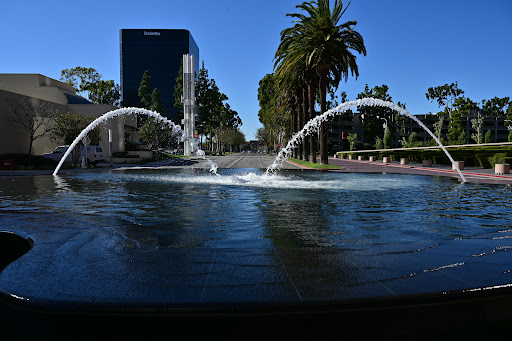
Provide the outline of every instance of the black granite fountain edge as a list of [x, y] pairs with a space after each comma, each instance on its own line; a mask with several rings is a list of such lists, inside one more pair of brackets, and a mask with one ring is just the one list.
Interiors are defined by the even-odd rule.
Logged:
[[[40, 326], [42, 334], [47, 329], [63, 331], [68, 328], [85, 328], [92, 325], [101, 325], [107, 328], [111, 325], [122, 325], [128, 328], [134, 323], [139, 323], [146, 328], [160, 329], [163, 334], [169, 326], [179, 329], [203, 326], [213, 332], [241, 332], [259, 326], [265, 330], [269, 329], [289, 336], [303, 329], [303, 325], [319, 328], [319, 332], [334, 335], [336, 330], [348, 332], [360, 332], [360, 335], [377, 336], [381, 339], [385, 336], [393, 337], [404, 334], [412, 337], [452, 333], [460, 335], [507, 331], [505, 327], [512, 318], [512, 284], [499, 286], [460, 291], [401, 296], [286, 304], [273, 303], [235, 304], [114, 304], [63, 302], [28, 300], [4, 293], [0, 293], [0, 313], [3, 317], [3, 323], [15, 319], [11, 323], [21, 320]], [[294, 337], [306, 336], [302, 332]], [[294, 329], [285, 331], [280, 327]], [[65, 320], [68, 326], [60, 325]]]
[[0, 271], [2, 271], [6, 266], [22, 256], [28, 252], [33, 246], [33, 241], [29, 238], [25, 238], [15, 233], [7, 231], [0, 231]]
[[[469, 337], [483, 336], [488, 337], [490, 332], [500, 336], [508, 331], [507, 327], [512, 317], [512, 283], [466, 290], [423, 294], [314, 301], [291, 303], [237, 303], [171, 304], [72, 302], [25, 298], [5, 292], [0, 292], [0, 330], [18, 331], [21, 325], [33, 326], [23, 331], [23, 335], [28, 338], [61, 335], [74, 335], [78, 329], [88, 337], [96, 337], [98, 333], [107, 335], [132, 337], [133, 326], [138, 326], [141, 338], [148, 333], [155, 336], [165, 335], [170, 325], [177, 330], [193, 329], [195, 333], [204, 333], [207, 337], [209, 332], [227, 334], [249, 340], [253, 336], [266, 337], [265, 332], [278, 336], [301, 339], [324, 335], [336, 336], [338, 332], [353, 333], [361, 338], [394, 339], [401, 336], [414, 339], [442, 335], [449, 335]], [[33, 244], [31, 240], [10, 232], [0, 231], [0, 243], [5, 246], [2, 250], [2, 260], [5, 266], [29, 251]], [[246, 331], [258, 328], [249, 336]], [[196, 329], [198, 325], [205, 326], [200, 330]]]

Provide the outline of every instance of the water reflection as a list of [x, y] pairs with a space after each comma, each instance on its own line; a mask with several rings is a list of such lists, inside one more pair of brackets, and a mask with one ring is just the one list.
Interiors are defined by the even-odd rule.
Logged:
[[[53, 178], [48, 176], [0, 178], [0, 225], [4, 229], [30, 236], [36, 242], [31, 254], [41, 256], [50, 275], [59, 277], [82, 268], [81, 284], [101, 297], [109, 295], [109, 285], [94, 287], [94, 281], [112, 280], [119, 299], [132, 295], [138, 299], [219, 300], [249, 299], [242, 289], [236, 295], [234, 287], [253, 290], [251, 300], [265, 297], [279, 287], [284, 297], [304, 300], [361, 294], [362, 283], [402, 278], [408, 274], [424, 274], [425, 269], [445, 269], [448, 264], [471, 264], [474, 255], [502, 254], [510, 251], [505, 245], [512, 229], [512, 191], [510, 187], [467, 183], [462, 186], [456, 182], [422, 176], [373, 174], [369, 175], [316, 173], [287, 171], [270, 180], [245, 170], [221, 170], [219, 178], [203, 171], [111, 172], [78, 174]], [[458, 246], [463, 259], [449, 259], [448, 253], [417, 261], [403, 255], [432, 254], [451, 244]], [[184, 277], [191, 290], [178, 299], [169, 287], [179, 286]], [[61, 291], [76, 295], [76, 288], [62, 284]], [[3, 274], [3, 280], [15, 282], [18, 278]], [[111, 278], [112, 274], [124, 279], [122, 284]], [[439, 264], [430, 264], [432, 259], [439, 260]], [[228, 291], [232, 297], [224, 297]]]
[[[435, 234], [441, 238], [455, 234], [472, 235], [490, 229], [511, 227], [510, 212], [512, 190], [508, 187], [473, 184], [461, 185], [422, 176], [376, 175], [372, 184], [368, 176], [345, 174], [334, 175], [289, 173], [292, 181], [313, 184], [324, 183], [322, 188], [282, 188], [247, 185], [247, 181], [238, 183], [245, 175], [231, 171], [221, 175], [229, 183], [223, 183], [208, 174], [191, 174], [176, 172], [136, 173], [94, 173], [54, 178], [46, 176], [23, 177], [12, 179], [0, 179], [0, 209], [6, 211], [22, 211], [27, 210], [65, 215], [72, 221], [82, 215], [93, 215], [100, 221], [107, 218], [120, 221], [117, 225], [127, 224], [132, 239], [137, 239], [137, 233], [153, 233], [160, 247], [249, 247], [266, 248], [346, 246], [390, 241], [399, 238], [415, 238]], [[199, 182], [180, 182], [181, 178], [205, 178]], [[402, 179], [406, 185], [396, 187]]]

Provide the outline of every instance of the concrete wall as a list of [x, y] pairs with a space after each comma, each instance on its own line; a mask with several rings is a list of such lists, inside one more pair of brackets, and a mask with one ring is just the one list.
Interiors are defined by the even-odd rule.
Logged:
[[[25, 96], [6, 91], [0, 90], [0, 154], [11, 154], [20, 153], [24, 154], [28, 153], [30, 140], [28, 133], [9, 120], [12, 111], [11, 106], [12, 102], [30, 101], [35, 106], [43, 106], [44, 108], [51, 109], [58, 111], [62, 111], [67, 109], [65, 105], [58, 104], [45, 101], [35, 98]], [[53, 150], [55, 143], [51, 141], [49, 137], [44, 137], [34, 141], [32, 148], [32, 155], [40, 155]], [[36, 135], [41, 133], [45, 128], [36, 131]]]
[[[0, 74], [0, 154], [28, 153], [30, 140], [28, 134], [23, 130], [8, 120], [12, 112], [11, 101], [29, 101], [37, 106], [44, 106], [48, 110], [64, 113], [82, 114], [83, 116], [96, 118], [112, 110], [118, 109], [111, 105], [81, 104], [68, 104], [65, 93], [77, 96], [74, 88], [69, 85], [38, 74]], [[107, 122], [100, 136], [100, 145], [104, 151], [105, 158], [109, 158], [109, 141], [108, 128], [113, 130], [112, 152], [125, 151], [125, 133], [131, 131], [136, 125], [136, 117], [116, 117]], [[47, 136], [34, 141], [32, 148], [32, 155], [42, 155], [52, 151], [57, 145], [62, 145], [64, 141], [53, 141]], [[44, 130], [40, 129], [38, 133]]]
[[64, 91], [74, 95], [77, 91], [70, 85], [47, 77], [39, 74], [0, 74], [0, 90], [3, 90], [34, 98], [40, 99], [59, 104], [67, 105], [67, 99], [63, 92]]

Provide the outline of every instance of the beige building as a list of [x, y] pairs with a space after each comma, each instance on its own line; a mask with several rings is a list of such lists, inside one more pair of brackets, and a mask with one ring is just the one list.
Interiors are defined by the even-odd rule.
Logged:
[[[28, 153], [30, 141], [28, 133], [24, 130], [18, 127], [8, 118], [12, 116], [14, 105], [27, 101], [43, 113], [50, 110], [66, 113], [81, 114], [88, 117], [99, 117], [105, 113], [117, 109], [115, 106], [94, 104], [77, 94], [75, 89], [70, 85], [39, 74], [0, 74], [0, 154]], [[125, 151], [125, 132], [135, 131], [136, 117], [117, 117], [110, 120], [104, 125], [106, 129], [102, 129], [100, 145], [104, 151], [104, 156], [108, 159], [109, 143], [108, 130], [112, 129], [112, 152]], [[56, 146], [63, 145], [63, 141], [53, 141], [47, 136], [34, 141], [31, 154], [40, 155], [51, 152]]]

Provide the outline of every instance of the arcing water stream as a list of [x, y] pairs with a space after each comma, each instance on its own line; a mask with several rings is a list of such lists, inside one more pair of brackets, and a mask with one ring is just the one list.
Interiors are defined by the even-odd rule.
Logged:
[[[172, 129], [173, 133], [181, 135], [181, 142], [190, 138], [184, 135], [184, 133], [180, 126], [169, 120], [158, 113], [147, 109], [130, 107], [128, 108], [119, 109], [108, 112], [96, 119], [87, 126], [75, 139], [61, 159], [53, 173], [54, 176], [56, 176], [62, 165], [74, 148], [92, 129], [101, 124], [114, 117], [135, 114], [143, 114], [154, 118], [168, 125], [170, 129]], [[215, 174], [217, 170], [217, 165], [205, 157], [204, 151], [200, 150], [195, 139], [191, 139], [193, 149], [196, 155], [200, 156], [208, 162], [211, 168], [210, 171]]]
[[[265, 175], [269, 175], [280, 169], [284, 161], [291, 156], [293, 149], [297, 147], [304, 139], [304, 137], [317, 132], [321, 124], [331, 118], [344, 112], [352, 107], [371, 106], [375, 106], [386, 107], [409, 117], [418, 123], [437, 142], [454, 166], [459, 174], [462, 182], [467, 182], [464, 176], [449, 153], [438, 138], [416, 117], [394, 103], [373, 98], [358, 99], [360, 100], [346, 102], [310, 120], [303, 128], [291, 138], [285, 148], [281, 149], [274, 161], [267, 169]], [[139, 108], [124, 108], [108, 112], [90, 123], [76, 138], [63, 156], [53, 173], [54, 177], [58, 172], [62, 165], [73, 149], [80, 141], [86, 135], [97, 126], [114, 117], [131, 114], [144, 114], [152, 117], [166, 124], [177, 134], [181, 134], [181, 141], [190, 139], [192, 143], [194, 152], [205, 160], [210, 166], [210, 172], [217, 174], [217, 165], [212, 161], [206, 158], [204, 151], [198, 148], [197, 140], [185, 136], [180, 126], [175, 124], [158, 113], [150, 110]]]
[[438, 138], [418, 119], [416, 117], [394, 103], [373, 98], [366, 98], [357, 100], [346, 102], [333, 109], [331, 109], [320, 115], [312, 119], [304, 126], [302, 130], [295, 134], [288, 143], [285, 148], [281, 149], [273, 163], [267, 168], [266, 175], [273, 173], [280, 168], [283, 162], [291, 156], [293, 150], [303, 141], [305, 136], [315, 133], [319, 130], [320, 124], [335, 116], [344, 112], [352, 107], [373, 106], [386, 107], [409, 117], [419, 124], [425, 131], [431, 135], [433, 139], [437, 142], [454, 166], [459, 174], [462, 182], [466, 182], [466, 179], [455, 162], [452, 157]]

